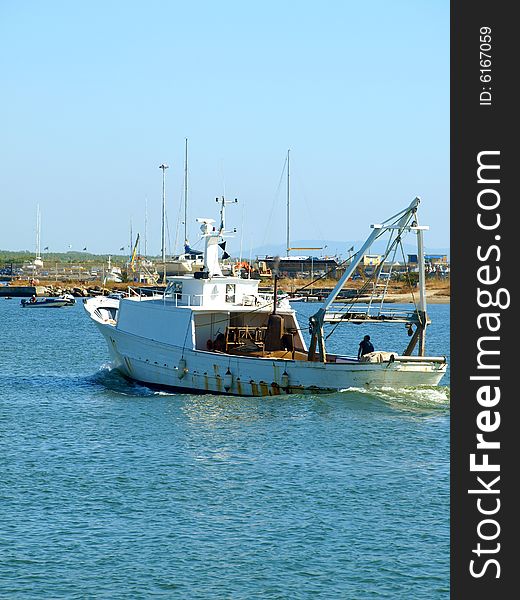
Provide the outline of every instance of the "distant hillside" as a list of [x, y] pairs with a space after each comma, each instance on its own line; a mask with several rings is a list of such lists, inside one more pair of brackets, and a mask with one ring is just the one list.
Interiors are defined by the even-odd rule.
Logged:
[[[349, 249], [353, 246], [355, 250], [361, 247], [364, 241], [337, 241], [297, 240], [292, 243], [294, 248], [309, 248], [314, 247], [323, 249], [317, 250], [292, 250], [291, 255], [296, 256], [300, 255], [307, 256], [332, 256], [341, 257], [344, 261], [349, 255]], [[70, 251], [65, 253], [56, 253], [42, 252], [42, 259], [46, 264], [60, 263], [58, 264], [86, 263], [99, 264], [107, 261], [109, 254], [93, 254], [86, 252]], [[0, 250], [0, 265], [13, 264], [20, 265], [27, 262], [32, 262], [35, 256], [34, 251], [18, 251]], [[269, 244], [253, 248], [251, 252], [252, 260], [258, 256], [286, 256], [285, 244]], [[385, 242], [376, 241], [370, 249], [370, 253], [379, 254], [383, 253], [386, 246]], [[128, 259], [128, 254], [111, 254], [112, 264], [124, 264]], [[449, 248], [430, 248], [426, 247], [426, 254], [447, 254], [449, 260]], [[240, 249], [228, 242], [227, 252], [234, 258], [239, 258]], [[416, 253], [416, 247], [412, 244], [402, 244], [405, 254]], [[242, 258], [248, 261], [250, 252], [243, 249]], [[149, 258], [155, 261], [160, 260], [159, 256], [150, 256]], [[400, 250], [395, 259], [400, 260]]]
[[[103, 262], [107, 260], [108, 254], [93, 254], [86, 252], [71, 251], [64, 253], [56, 253], [42, 252], [42, 261], [50, 263], [62, 263], [66, 264], [71, 262], [84, 263], [88, 262], [97, 263]], [[18, 251], [0, 250], [0, 263], [9, 263], [20, 264], [34, 260], [35, 256], [34, 251]], [[113, 255], [112, 253], [111, 257], [113, 264], [123, 263], [128, 259], [128, 255]]]
[[[350, 241], [341, 241], [327, 240], [323, 241], [315, 240], [297, 240], [291, 243], [294, 248], [300, 248], [319, 247], [323, 250], [294, 250], [290, 253], [295, 256], [300, 255], [307, 256], [340, 256], [345, 260], [349, 255], [348, 250], [353, 246], [355, 251], [363, 245], [364, 240]], [[268, 244], [253, 248], [251, 253], [252, 257], [269, 255], [272, 256], [286, 256], [286, 248], [284, 244]], [[386, 246], [386, 242], [376, 241], [370, 249], [370, 253], [379, 254], [384, 253]], [[449, 248], [427, 248], [425, 250], [425, 254], [445, 254], [449, 256]], [[408, 243], [403, 243], [403, 249], [406, 254], [416, 253], [417, 249], [415, 245]], [[236, 257], [240, 250], [231, 245], [229, 252]], [[249, 259], [249, 252], [243, 250], [243, 259]], [[396, 255], [396, 260], [399, 260], [401, 252], [399, 249]]]

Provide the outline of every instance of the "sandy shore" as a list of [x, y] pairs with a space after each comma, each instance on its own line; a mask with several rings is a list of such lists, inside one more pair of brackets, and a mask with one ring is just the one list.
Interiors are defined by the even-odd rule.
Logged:
[[[93, 282], [89, 283], [74, 281], [62, 282], [40, 281], [34, 288], [38, 296], [57, 295], [64, 293], [69, 293], [75, 296], [88, 296], [93, 289], [95, 293], [101, 293], [101, 288], [98, 282]], [[394, 290], [394, 292], [388, 292], [385, 296], [385, 302], [392, 303], [413, 303], [414, 299], [418, 301], [418, 290], [414, 290], [413, 296], [409, 291], [404, 291]], [[427, 304], [450, 304], [449, 288], [444, 287], [440, 289], [426, 289]], [[109, 293], [113, 291], [122, 291], [126, 292], [131, 284], [127, 283], [109, 283], [103, 286], [105, 293]], [[12, 282], [11, 290], [15, 287], [22, 285], [31, 285], [30, 282], [20, 281]], [[285, 280], [286, 285], [281, 285], [280, 288], [285, 291], [293, 291], [294, 285], [289, 286]], [[369, 296], [365, 296], [358, 301], [350, 299], [343, 302], [358, 302], [365, 303]], [[327, 287], [322, 293], [328, 294]], [[7, 292], [7, 288], [3, 288], [3, 291]]]
[[[450, 304], [450, 296], [442, 292], [438, 292], [434, 290], [426, 291], [426, 299], [428, 304]], [[413, 303], [414, 297], [417, 302], [418, 298], [418, 294], [414, 294], [412, 298], [412, 294], [408, 293], [401, 294], [387, 294], [385, 298], [385, 302], [394, 303]]]
[[[413, 297], [411, 293], [388, 293], [385, 297], [385, 303], [411, 303], [418, 302], [418, 293], [414, 293]], [[426, 295], [427, 304], [450, 304], [450, 296], [443, 291], [427, 290]], [[366, 303], [369, 299], [368, 295], [359, 299], [351, 299], [337, 300], [338, 303], [353, 304], [359, 303], [361, 304]]]

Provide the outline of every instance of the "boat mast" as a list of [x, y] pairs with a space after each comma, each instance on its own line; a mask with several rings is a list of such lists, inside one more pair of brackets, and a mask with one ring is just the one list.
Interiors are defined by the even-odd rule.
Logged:
[[189, 139], [185, 138], [185, 162], [184, 185], [184, 242], [186, 246], [188, 244], [187, 229], [187, 217], [188, 195], [188, 140]]
[[419, 303], [418, 310], [421, 323], [419, 330], [419, 339], [418, 356], [425, 356], [425, 348], [426, 326], [428, 322], [426, 307], [425, 271], [423, 236], [423, 229], [418, 226], [417, 215], [416, 216], [417, 235], [418, 257], [419, 278], [418, 282], [419, 288]]
[[39, 204], [37, 204], [36, 235], [36, 260], [41, 260], [40, 252], [41, 252], [40, 248], [41, 244], [40, 242], [41, 226], [41, 217]]
[[163, 266], [163, 283], [166, 283], [166, 263], [165, 240], [165, 184], [165, 170], [170, 167], [164, 163], [159, 166], [162, 171], [162, 248], [161, 250]]
[[287, 256], [289, 256], [290, 248], [290, 149], [288, 149], [287, 154], [287, 214], [287, 237], [286, 244]]
[[146, 258], [147, 254], [147, 198], [145, 198], [145, 208], [144, 229], [144, 255]]
[[41, 245], [40, 241], [41, 237], [41, 216], [39, 204], [37, 204], [37, 208], [36, 231], [36, 256], [33, 264], [35, 268], [39, 268], [43, 267], [43, 262], [41, 258]]

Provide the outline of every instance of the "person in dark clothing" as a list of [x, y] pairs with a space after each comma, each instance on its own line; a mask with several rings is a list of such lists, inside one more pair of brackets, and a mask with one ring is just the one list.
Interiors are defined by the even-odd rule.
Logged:
[[374, 347], [372, 343], [370, 341], [370, 337], [369, 335], [365, 335], [362, 341], [360, 342], [358, 352], [358, 359], [359, 359], [364, 355], [371, 352], [374, 352]]

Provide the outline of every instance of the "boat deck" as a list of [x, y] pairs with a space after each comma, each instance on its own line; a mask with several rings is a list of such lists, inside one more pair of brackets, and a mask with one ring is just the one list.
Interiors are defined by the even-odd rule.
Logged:
[[[252, 350], [245, 348], [235, 348], [221, 353], [236, 356], [245, 356], [269, 359], [277, 359], [301, 361], [308, 361], [308, 352], [285, 350], [267, 351], [261, 348]], [[357, 359], [353, 357], [338, 356], [333, 354], [327, 354], [326, 359], [326, 363], [360, 363]], [[313, 362], [319, 362], [318, 355]]]
[[351, 310], [329, 310], [325, 313], [324, 322], [331, 323], [338, 323], [343, 322], [358, 323], [377, 322], [408, 323], [415, 324], [419, 322], [419, 318], [416, 311], [385, 309], [384, 313], [382, 312], [371, 314], [370, 307], [357, 307]]

